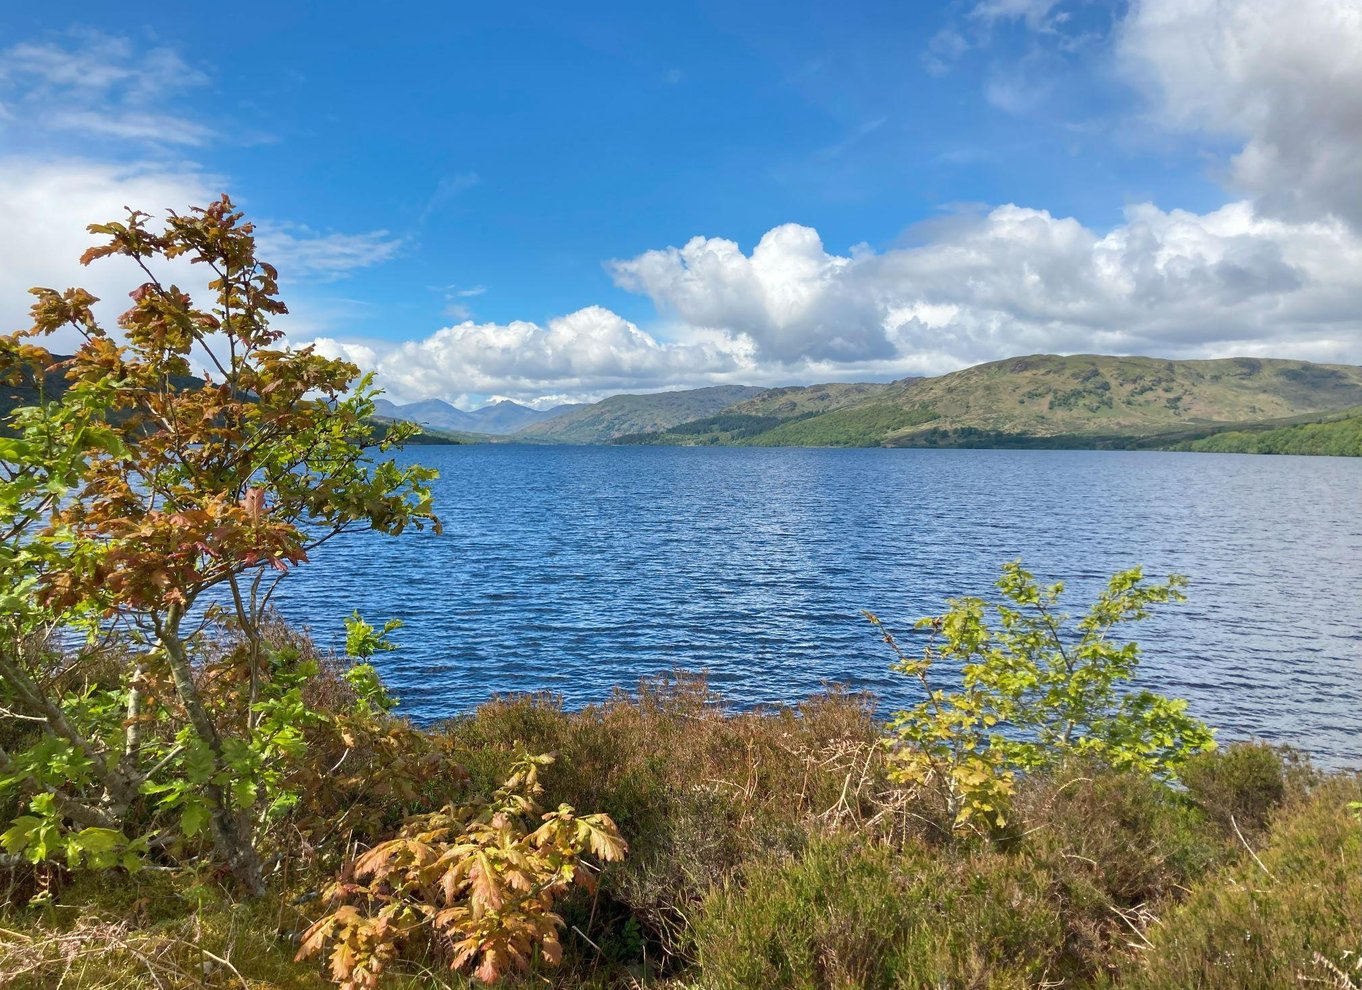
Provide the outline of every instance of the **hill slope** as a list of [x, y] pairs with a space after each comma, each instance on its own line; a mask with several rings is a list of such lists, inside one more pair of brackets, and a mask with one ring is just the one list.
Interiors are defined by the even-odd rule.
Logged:
[[630, 437], [630, 442], [827, 446], [1157, 446], [1160, 437], [1193, 439], [1234, 426], [1340, 409], [1362, 403], [1362, 368], [1285, 360], [1243, 359], [1176, 361], [1136, 357], [1034, 355], [981, 365], [939, 377], [865, 386], [825, 386], [775, 390], [722, 411], [726, 415], [777, 416], [779, 423], [737, 436], [717, 430], [697, 432], [690, 423], [654, 438]]
[[982, 365], [916, 383], [902, 395], [904, 401], [937, 413], [936, 428], [973, 428], [1037, 436], [1074, 435], [1151, 435], [1190, 427], [1277, 418], [1358, 404], [1362, 399], [1362, 368], [1280, 360], [1232, 359], [1201, 361], [1171, 361], [1139, 357], [1071, 356], [1038, 355]]
[[1175, 448], [1202, 452], [1288, 454], [1362, 457], [1362, 406], [1314, 422], [1294, 424], [1268, 429], [1223, 431], [1204, 438], [1178, 444]]
[[518, 439], [564, 443], [594, 443], [607, 442], [624, 435], [663, 431], [681, 423], [710, 416], [733, 404], [757, 395], [765, 390], [749, 386], [715, 386], [706, 388], [645, 394], [621, 394], [571, 411], [528, 427], [514, 435]]
[[736, 404], [723, 411], [745, 415], [770, 416], [785, 419], [827, 412], [883, 400], [901, 392], [918, 379], [910, 378], [888, 383], [833, 383], [805, 386], [790, 386], [766, 389], [759, 395]]

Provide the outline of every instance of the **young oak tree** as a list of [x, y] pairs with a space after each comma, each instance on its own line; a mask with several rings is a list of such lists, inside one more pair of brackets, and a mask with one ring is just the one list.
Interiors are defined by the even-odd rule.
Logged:
[[[129, 809], [141, 800], [179, 808], [183, 833], [207, 827], [216, 856], [249, 894], [264, 886], [256, 842], [264, 767], [293, 737], [268, 713], [262, 622], [280, 579], [327, 541], [358, 527], [395, 535], [410, 527], [438, 526], [428, 487], [434, 471], [372, 456], [401, 444], [414, 428], [398, 426], [376, 440], [369, 423], [375, 391], [354, 365], [284, 345], [269, 320], [288, 311], [278, 296], [277, 271], [256, 258], [253, 228], [226, 196], [207, 207], [169, 215], [158, 228], [144, 212], [88, 228], [103, 240], [81, 257], [84, 264], [112, 255], [130, 258], [144, 276], [117, 322], [122, 341], [95, 320], [95, 298], [83, 290], [34, 289], [33, 327], [0, 339], [0, 370], [13, 382], [41, 383], [55, 370], [69, 383], [58, 400], [39, 390], [37, 404], [16, 412], [0, 449], [0, 591], [9, 607], [0, 627], [0, 700], [8, 714], [37, 731], [23, 751], [0, 751], [0, 784], [29, 797], [29, 810], [3, 836], [7, 850], [37, 860], [63, 850], [70, 862], [135, 854], [166, 837], [126, 835]], [[232, 670], [209, 678], [194, 658], [210, 632], [229, 624], [245, 645], [232, 654]], [[207, 308], [157, 274], [165, 262], [183, 257], [209, 275]], [[52, 632], [83, 623], [90, 639], [73, 660], [44, 646]], [[114, 685], [93, 689], [73, 673], [94, 658], [115, 661]], [[37, 342], [66, 327], [81, 339], [73, 357], [57, 359]]]
[[[925, 700], [897, 714], [889, 725], [891, 777], [908, 788], [938, 794], [956, 828], [979, 820], [1001, 828], [1017, 775], [1050, 766], [1069, 754], [1097, 760], [1113, 767], [1171, 780], [1193, 755], [1216, 748], [1212, 730], [1187, 712], [1187, 702], [1128, 687], [1138, 674], [1139, 645], [1113, 639], [1119, 626], [1146, 618], [1153, 606], [1182, 600], [1186, 578], [1174, 575], [1164, 582], [1147, 582], [1139, 566], [1113, 575], [1086, 613], [1074, 623], [1060, 609], [1063, 583], [1042, 587], [1018, 560], [1005, 564], [996, 586], [1002, 599], [993, 603], [974, 596], [950, 600], [947, 613], [918, 621], [917, 627], [932, 632], [921, 657], [909, 656], [872, 613], [864, 613], [897, 657], [892, 669], [918, 680]], [[939, 678], [943, 665], [959, 680], [956, 690], [944, 690]]]

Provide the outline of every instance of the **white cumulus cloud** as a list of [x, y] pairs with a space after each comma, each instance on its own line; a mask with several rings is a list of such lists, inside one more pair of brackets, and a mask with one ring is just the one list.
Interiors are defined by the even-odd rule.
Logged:
[[1169, 126], [1244, 142], [1228, 163], [1229, 183], [1255, 200], [1262, 211], [1301, 221], [1332, 213], [1362, 231], [1362, 3], [1350, 0], [1136, 0], [1120, 30], [1119, 51], [1129, 71], [1150, 93], [1156, 115]]
[[827, 253], [814, 230], [789, 224], [770, 231], [747, 257], [729, 240], [695, 238], [684, 247], [649, 252], [611, 266], [621, 285], [647, 293], [660, 309], [672, 311], [688, 323], [754, 341], [757, 360], [798, 369], [828, 369], [829, 363], [892, 370], [942, 369], [1037, 350], [1139, 352], [1201, 356], [1276, 349], [1334, 359], [1362, 359], [1362, 243], [1337, 219], [1295, 223], [1259, 215], [1246, 201], [1203, 215], [1142, 205], [1128, 209], [1125, 222], [1104, 233], [1042, 211], [1007, 204], [979, 217], [960, 217], [931, 226], [926, 244], [876, 253], [864, 249], [843, 257]]
[[437, 396], [463, 405], [476, 401], [469, 396], [501, 395], [527, 401], [549, 394], [577, 396], [637, 388], [652, 389], [702, 383], [740, 368], [737, 356], [710, 340], [665, 344], [613, 312], [597, 305], [549, 320], [545, 326], [521, 320], [507, 324], [465, 322], [438, 330], [424, 339], [393, 345], [377, 343], [354, 344], [327, 338], [295, 343], [315, 343], [324, 355], [344, 357], [378, 373], [381, 384], [400, 400]]
[[951, 217], [928, 226], [921, 244], [878, 252], [863, 247], [843, 255], [828, 252], [812, 228], [788, 224], [770, 230], [749, 253], [724, 238], [694, 238], [682, 247], [653, 250], [609, 266], [622, 286], [644, 293], [669, 317], [673, 341], [659, 339], [605, 308], [591, 306], [546, 323], [461, 323], [408, 343], [316, 341], [323, 350], [373, 369], [399, 399], [439, 396], [468, 406], [493, 393], [527, 401], [543, 395], [591, 397], [615, 391], [733, 382], [761, 384], [934, 373], [1026, 352], [1144, 353], [1180, 357], [1292, 355], [1326, 361], [1362, 361], [1362, 241], [1337, 217], [1299, 223], [1261, 214], [1245, 201], [1205, 214], [1136, 205], [1115, 228], [1102, 232], [1040, 210], [1005, 204], [981, 215]]
[[894, 351], [884, 332], [877, 300], [862, 291], [853, 259], [827, 253], [815, 229], [786, 223], [767, 232], [748, 256], [731, 239], [694, 237], [684, 247], [649, 251], [635, 258], [611, 262], [609, 268], [620, 286], [649, 295], [658, 306], [693, 327], [720, 330], [751, 339], [758, 358], [781, 363], [804, 361], [855, 362], [889, 357]]
[[[399, 400], [438, 396], [467, 405], [489, 396], [590, 398], [613, 392], [732, 382], [776, 383], [937, 373], [977, 362], [1037, 351], [1139, 353], [1184, 357], [1275, 355], [1362, 363], [1362, 7], [1350, 0], [1132, 0], [1109, 51], [1148, 101], [1151, 118], [1207, 152], [1225, 153], [1223, 173], [1232, 201], [1204, 214], [1148, 203], [1128, 207], [1121, 221], [1104, 230], [1032, 206], [1008, 204], [921, 224], [908, 247], [830, 249], [813, 227], [788, 222], [774, 226], [753, 246], [709, 235], [606, 262], [616, 285], [650, 299], [660, 317], [644, 328], [599, 305], [544, 321], [476, 322], [466, 306], [482, 287], [447, 286], [450, 326], [406, 342], [346, 339], [305, 305], [284, 326], [292, 338], [372, 369]], [[215, 196], [221, 180], [165, 152], [161, 117], [184, 116], [165, 97], [204, 81], [168, 50], [139, 51], [125, 42], [84, 35], [59, 43], [23, 44], [0, 51], [0, 130], [60, 132], [80, 114], [99, 114], [105, 132], [143, 150], [119, 160], [0, 153], [0, 319], [19, 327], [29, 284], [83, 284], [118, 300], [135, 282], [111, 265], [83, 271], [74, 262], [88, 241], [84, 223], [116, 216], [123, 205], [182, 208]], [[261, 223], [262, 253], [295, 280], [327, 282], [398, 255], [405, 242], [389, 232], [317, 232], [293, 223]], [[1048, 37], [1068, 25], [1064, 6], [1045, 0], [980, 0], [962, 24], [1011, 22]], [[446, 177], [434, 198], [449, 197], [477, 181], [472, 175]], [[187, 125], [180, 147], [193, 146], [195, 129]], [[939, 45], [943, 59], [968, 42]]]
[[302, 225], [265, 222], [257, 224], [260, 229], [257, 238], [259, 257], [268, 259], [288, 278], [334, 280], [359, 269], [379, 264], [394, 257], [402, 247], [402, 240], [385, 230], [352, 234], [335, 232], [321, 233]]

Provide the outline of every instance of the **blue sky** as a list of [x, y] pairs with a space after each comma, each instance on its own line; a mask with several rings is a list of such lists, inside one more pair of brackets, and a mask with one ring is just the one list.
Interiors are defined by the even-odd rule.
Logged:
[[437, 395], [470, 406], [496, 396], [546, 401], [721, 381], [782, 382], [896, 378], [1042, 349], [1208, 356], [1243, 352], [1359, 362], [1359, 277], [1346, 264], [1358, 249], [1358, 115], [1362, 37], [1357, 5], [1343, 0], [1148, 0], [1132, 4], [984, 0], [943, 4], [847, 3], [272, 5], [224, 23], [220, 8], [195, 4], [11, 5], [0, 17], [0, 208], [0, 235], [14, 243], [21, 220], [54, 228], [0, 274], [0, 315], [17, 327], [28, 281], [97, 278], [71, 269], [90, 210], [126, 203], [153, 211], [226, 189], [256, 218], [287, 279], [290, 335], [373, 366], [398, 399]]

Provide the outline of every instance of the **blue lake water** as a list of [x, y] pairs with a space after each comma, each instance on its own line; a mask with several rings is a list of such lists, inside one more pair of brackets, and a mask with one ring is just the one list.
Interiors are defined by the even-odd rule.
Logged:
[[1113, 571], [1142, 562], [1150, 575], [1187, 574], [1190, 599], [1134, 628], [1146, 652], [1142, 678], [1153, 689], [1190, 699], [1193, 712], [1221, 729], [1221, 738], [1255, 737], [1302, 746], [1325, 766], [1362, 766], [1362, 459], [1140, 452], [471, 446], [414, 448], [406, 455], [442, 472], [434, 491], [445, 534], [357, 535], [327, 546], [283, 583], [280, 609], [326, 645], [340, 645], [343, 616], [357, 607], [370, 620], [401, 618], [400, 649], [377, 661], [408, 715], [422, 721], [465, 712], [496, 693], [549, 690], [575, 705], [598, 700], [646, 675], [678, 669], [707, 670], [712, 684], [736, 705], [795, 700], [832, 681], [875, 692], [887, 710], [914, 699], [911, 684], [888, 671], [889, 656], [859, 612], [868, 608], [906, 635], [913, 619], [939, 611], [948, 596], [988, 592], [1002, 562], [1020, 556], [1042, 579], [1068, 582], [1071, 609], [1078, 612]]

